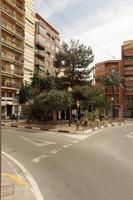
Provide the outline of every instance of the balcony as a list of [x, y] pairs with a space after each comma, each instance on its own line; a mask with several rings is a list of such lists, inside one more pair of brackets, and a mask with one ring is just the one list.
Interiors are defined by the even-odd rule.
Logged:
[[45, 51], [41, 50], [35, 50], [35, 54], [43, 58], [45, 57]]
[[35, 61], [35, 65], [38, 65], [45, 66], [45, 61], [41, 60], [36, 58]]
[[4, 52], [3, 50], [1, 55], [2, 57], [2, 59], [6, 60], [10, 60], [12, 62], [17, 62], [15, 63], [23, 65], [23, 58], [19, 56], [15, 55], [12, 54], [7, 52], [7, 51]]
[[37, 46], [44, 50], [46, 46], [46, 42], [39, 37], [36, 37], [36, 46]]
[[19, 12], [23, 13], [23, 15], [25, 11], [24, 6], [24, 4], [21, 4], [17, 1], [19, 0], [6, 0], [6, 2], [7, 2], [12, 6], [14, 7], [15, 6]]
[[133, 60], [124, 60], [124, 65], [133, 65]]
[[18, 37], [24, 40], [24, 35], [23, 31], [19, 31], [15, 28], [9, 23], [6, 21], [2, 19], [1, 24], [1, 25], [5, 30], [6, 28], [6, 31], [10, 32], [16, 35], [16, 36], [20, 36]]
[[125, 80], [125, 86], [133, 86], [133, 80]]
[[11, 83], [9, 82], [7, 83], [3, 83], [1, 84], [2, 88], [9, 89], [11, 89], [16, 90], [20, 88], [20, 85], [15, 83]]
[[12, 50], [15, 50], [21, 51], [22, 54], [24, 52], [24, 48], [23, 45], [21, 45], [17, 43], [14, 42], [14, 41], [7, 39], [6, 39], [2, 37], [2, 43], [6, 45], [10, 46], [14, 49]]
[[9, 75], [17, 76], [18, 77], [22, 78], [23, 76], [23, 72], [20, 70], [13, 69], [15, 70], [13, 70], [5, 68], [7, 67], [2, 66], [2, 73]]
[[125, 73], [124, 71], [125, 75], [133, 75], [133, 70], [126, 70], [126, 67], [125, 69]]
[[21, 17], [15, 13], [14, 14], [13, 10], [9, 9], [8, 6], [7, 6], [4, 4], [2, 4], [2, 9], [1, 7], [2, 12], [3, 12], [10, 17], [16, 21], [19, 25], [24, 26], [24, 20], [22, 20], [22, 17]]

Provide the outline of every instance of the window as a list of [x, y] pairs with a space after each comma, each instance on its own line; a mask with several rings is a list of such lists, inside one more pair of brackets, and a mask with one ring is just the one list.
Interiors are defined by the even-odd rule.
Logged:
[[36, 32], [38, 32], [40, 34], [44, 37], [46, 36], [46, 30], [41, 26], [39, 25], [41, 24], [36, 24]]
[[133, 56], [124, 56], [124, 60], [130, 60], [128, 61], [133, 60]]
[[47, 33], [47, 38], [50, 39], [50, 35], [51, 34]]

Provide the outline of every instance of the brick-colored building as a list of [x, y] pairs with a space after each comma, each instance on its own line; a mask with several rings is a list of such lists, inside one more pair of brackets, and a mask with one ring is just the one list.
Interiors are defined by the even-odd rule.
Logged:
[[[107, 61], [101, 62], [96, 64], [94, 70], [94, 74], [95, 86], [100, 89], [102, 90], [102, 91], [107, 97], [111, 105], [112, 103], [112, 89], [108, 87], [108, 88], [104, 86], [103, 81], [104, 77], [106, 77], [106, 75], [112, 72], [112, 68], [113, 69], [117, 72], [122, 76], [123, 76], [123, 65], [121, 60], [109, 60]], [[115, 109], [116, 117], [121, 117], [123, 114], [123, 106], [124, 102], [123, 97], [123, 88], [120, 86], [119, 85], [116, 89], [115, 94]]]
[[35, 33], [36, 31], [35, 43], [36, 47], [35, 52], [35, 69], [37, 69], [42, 76], [46, 76], [44, 75], [49, 74], [55, 75], [55, 69], [54, 65], [55, 57], [56, 52], [58, 52], [59, 48], [60, 39], [59, 32], [54, 28], [45, 20], [38, 14], [36, 14], [36, 26]]
[[128, 40], [130, 41], [125, 41], [122, 46], [122, 58], [124, 71], [125, 83], [124, 99], [125, 103], [124, 108], [125, 112], [125, 116], [128, 117], [133, 117], [133, 40]]

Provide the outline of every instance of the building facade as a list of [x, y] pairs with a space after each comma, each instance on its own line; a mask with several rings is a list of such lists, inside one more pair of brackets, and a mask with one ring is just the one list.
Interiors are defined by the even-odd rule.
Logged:
[[37, 70], [38, 71], [40, 75], [45, 76], [48, 74], [55, 75], [56, 71], [55, 70], [54, 64], [56, 51], [57, 53], [59, 49], [60, 37], [58, 31], [56, 30], [38, 14], [36, 14], [36, 15], [35, 36], [35, 70]]
[[122, 58], [124, 71], [125, 85], [124, 98], [125, 106], [124, 104], [125, 110], [125, 116], [128, 117], [133, 117], [133, 40], [129, 40], [131, 41], [125, 41], [122, 46]]
[[24, 55], [24, 38], [25, 16], [25, 1], [23, 0], [12, 1], [10, 0], [2, 0], [1, 5], [1, 52], [2, 74], [2, 80], [1, 84], [2, 96], [2, 103], [1, 101], [2, 108], [1, 110], [3, 115], [4, 113], [5, 117], [7, 117], [11, 115], [17, 108], [17, 104], [15, 96], [16, 92], [20, 87], [21, 83], [23, 80]]
[[[112, 89], [109, 87], [105, 87], [103, 83], [103, 79], [109, 74], [113, 72], [111, 71], [114, 70], [119, 74], [122, 76], [123, 76], [123, 66], [122, 61], [118, 60], [109, 60], [104, 62], [98, 63], [96, 64], [94, 70], [95, 87], [100, 89], [107, 97], [110, 104], [113, 104], [112, 99], [113, 98], [112, 93]], [[123, 87], [119, 86], [116, 88], [115, 95], [115, 116], [118, 117], [122, 117], [123, 115], [124, 109], [123, 111], [124, 101], [123, 94], [124, 96], [124, 91]]]
[[31, 82], [31, 78], [34, 72], [34, 61], [35, 43], [35, 0], [25, 0], [25, 33], [24, 50], [24, 81], [25, 83], [29, 83]]
[[2, 75], [1, 87], [2, 93], [2, 99], [1, 103], [2, 109], [1, 108], [2, 115], [6, 118], [17, 112], [18, 108], [18, 99], [16, 95], [23, 81], [28, 82], [30, 81], [29, 71], [33, 74], [34, 66], [34, 33], [35, 29], [34, 0], [2, 0], [1, 3], [1, 53]]

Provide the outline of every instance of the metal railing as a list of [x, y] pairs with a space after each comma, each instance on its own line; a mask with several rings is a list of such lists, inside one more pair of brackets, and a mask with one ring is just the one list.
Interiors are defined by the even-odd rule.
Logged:
[[36, 58], [35, 61], [35, 65], [40, 65], [45, 66], [45, 61], [43, 61], [39, 59]]
[[5, 3], [4, 5], [3, 3], [1, 8], [3, 9], [0, 9], [9, 15], [15, 20], [19, 23], [24, 26], [24, 20], [21, 19], [23, 18], [19, 16], [6, 6], [5, 7]]
[[18, 35], [19, 35], [19, 36], [24, 38], [24, 34], [23, 31], [18, 31], [15, 27], [11, 26], [8, 22], [2, 19], [1, 24], [1, 25], [9, 31], [10, 31]]
[[24, 47], [23, 46], [19, 44], [14, 42], [14, 41], [8, 39], [2, 38], [2, 42], [6, 43], [6, 44], [11, 46], [14, 47], [19, 50], [24, 51]]
[[9, 69], [5, 69], [7, 68], [2, 66], [2, 72], [15, 75], [22, 76], [23, 76], [23, 72], [21, 71], [13, 70]]
[[2, 83], [2, 87], [5, 87], [19, 89], [20, 87], [21, 86], [15, 83]]
[[44, 57], [45, 55], [45, 51], [41, 50], [35, 50], [35, 53]]
[[24, 5], [21, 4], [17, 1], [19, 0], [9, 0], [7, 1], [12, 3], [23, 12], [24, 12], [25, 8], [24, 10]]

